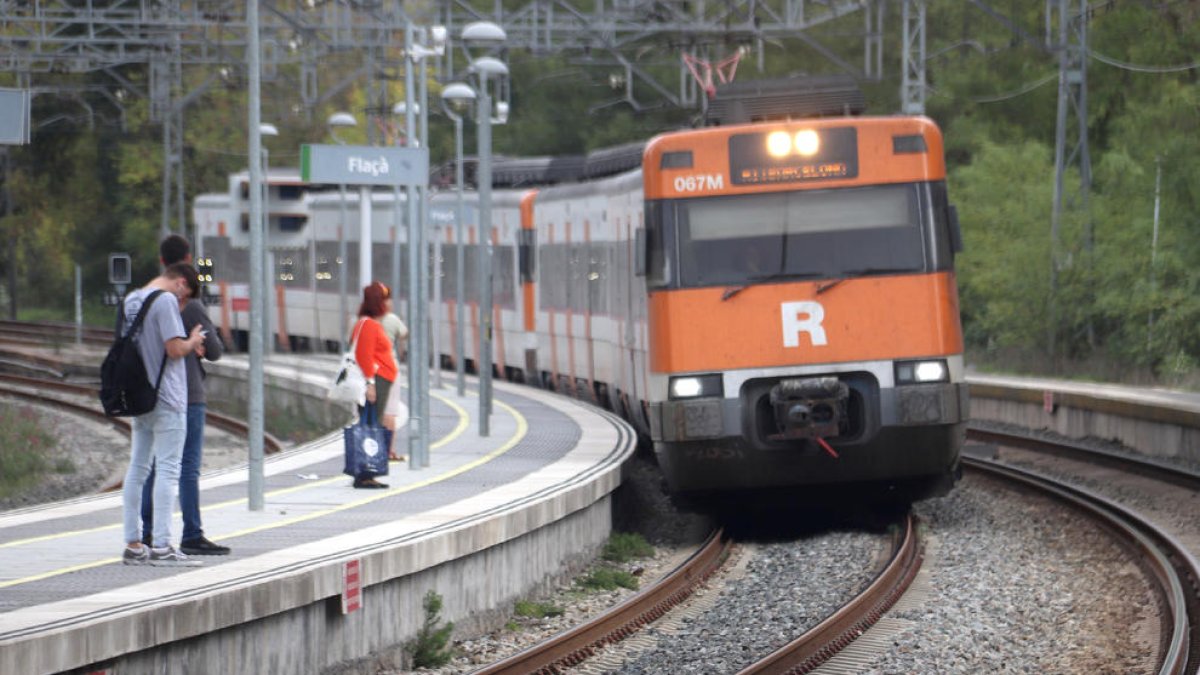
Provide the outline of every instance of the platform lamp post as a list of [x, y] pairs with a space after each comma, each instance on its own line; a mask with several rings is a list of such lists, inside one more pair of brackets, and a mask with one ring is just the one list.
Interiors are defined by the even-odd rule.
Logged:
[[[409, 409], [408, 442], [411, 470], [430, 466], [429, 391], [429, 366], [430, 358], [427, 301], [427, 266], [428, 256], [425, 226], [427, 218], [428, 174], [419, 185], [409, 184], [407, 192], [409, 257], [409, 304], [410, 340], [408, 359]], [[420, 141], [427, 142], [427, 107], [424, 100], [427, 89], [423, 65], [419, 77], [414, 73], [415, 67], [427, 57], [444, 55], [448, 32], [442, 25], [419, 29], [408, 22], [405, 28], [405, 100], [403, 109], [406, 139], [415, 146], [417, 113], [422, 117]], [[423, 97], [420, 105], [414, 101], [414, 83]]]
[[455, 324], [458, 328], [455, 335], [456, 375], [456, 390], [459, 397], [465, 396], [465, 311], [464, 307], [465, 293], [465, 226], [463, 151], [463, 132], [462, 128], [463, 116], [456, 111], [467, 107], [476, 100], [475, 91], [466, 83], [456, 82], [444, 87], [441, 94], [442, 111], [455, 123], [455, 170], [457, 202], [456, 207], [456, 237]]
[[[347, 314], [347, 296], [346, 279], [348, 267], [348, 255], [345, 235], [346, 219], [346, 184], [339, 184], [339, 211], [338, 240], [339, 244], [337, 266], [339, 305], [339, 320], [336, 326], [339, 339], [339, 351], [343, 352], [349, 347], [344, 332], [349, 326]], [[345, 141], [340, 138], [337, 129], [357, 126], [357, 122], [352, 114], [345, 112], [336, 112], [327, 119], [327, 125], [330, 135], [337, 144], [345, 146]]]
[[[471, 61], [470, 70], [478, 78], [477, 99], [478, 148], [477, 187], [479, 198], [479, 227], [481, 243], [481, 286], [480, 319], [481, 330], [479, 350], [479, 435], [490, 436], [490, 415], [492, 407], [492, 362], [493, 302], [491, 220], [491, 146], [492, 102], [489, 90], [489, 79], [494, 76], [497, 82], [509, 73], [507, 66], [501, 60], [488, 56], [482, 56]], [[482, 21], [468, 24], [462, 29], [462, 41], [469, 47], [498, 47], [506, 41], [506, 33], [501, 27], [491, 22]]]
[[262, 178], [261, 185], [262, 221], [259, 225], [262, 229], [263, 237], [262, 255], [260, 262], [263, 272], [263, 312], [261, 326], [264, 342], [264, 356], [276, 351], [276, 339], [272, 330], [272, 290], [276, 273], [273, 263], [273, 257], [270, 251], [270, 211], [269, 150], [265, 142], [267, 137], [276, 137], [280, 134], [274, 124], [267, 123], [259, 123], [261, 143]]

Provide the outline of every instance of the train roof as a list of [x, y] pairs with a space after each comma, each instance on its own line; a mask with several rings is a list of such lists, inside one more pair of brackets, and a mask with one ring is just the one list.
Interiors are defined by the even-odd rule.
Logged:
[[[492, 161], [493, 186], [503, 188], [535, 187], [577, 182], [614, 175], [640, 168], [646, 141], [639, 141], [598, 150], [582, 155], [519, 157], [496, 156]], [[435, 168], [431, 173], [431, 183], [438, 187], [446, 188], [453, 187], [455, 180], [455, 161], [450, 161]], [[478, 164], [478, 157], [465, 157], [463, 162], [464, 184], [475, 187]]]

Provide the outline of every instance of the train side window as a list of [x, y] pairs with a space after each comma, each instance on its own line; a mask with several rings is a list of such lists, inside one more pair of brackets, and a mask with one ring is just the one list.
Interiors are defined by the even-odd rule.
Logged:
[[304, 189], [303, 186], [293, 185], [277, 185], [278, 197], [281, 200], [298, 200], [302, 198], [304, 193]]
[[298, 232], [303, 230], [307, 222], [307, 216], [278, 216], [276, 219], [277, 225], [280, 232]]
[[518, 240], [519, 247], [518, 251], [520, 282], [525, 283], [532, 282], [536, 273], [536, 230], [530, 229], [523, 229], [519, 231]]

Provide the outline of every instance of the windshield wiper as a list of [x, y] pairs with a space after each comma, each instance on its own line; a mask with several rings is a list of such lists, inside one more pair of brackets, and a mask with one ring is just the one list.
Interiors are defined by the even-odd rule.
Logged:
[[818, 286], [816, 290], [816, 294], [822, 294], [836, 286], [849, 278], [868, 275], [887, 273], [904, 272], [909, 270], [902, 268], [891, 268], [882, 267], [878, 268], [866, 268], [847, 271], [844, 276], [831, 280]]
[[791, 273], [782, 271], [766, 275], [752, 276], [747, 278], [747, 283], [726, 288], [721, 297], [721, 301], [726, 301], [752, 285], [756, 285], [784, 278], [797, 279], [811, 278], [820, 275], [812, 273]]

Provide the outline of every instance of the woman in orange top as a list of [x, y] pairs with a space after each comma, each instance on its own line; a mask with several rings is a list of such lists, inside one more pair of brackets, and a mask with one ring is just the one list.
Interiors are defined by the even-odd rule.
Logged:
[[[358, 314], [359, 318], [352, 332], [352, 340], [355, 344], [355, 358], [367, 382], [366, 405], [378, 410], [385, 404], [398, 373], [398, 367], [394, 357], [394, 348], [379, 319], [392, 310], [392, 300], [389, 287], [377, 281], [363, 288], [363, 299]], [[369, 476], [356, 476], [353, 484], [355, 488], [385, 488], [388, 486]], [[395, 424], [394, 416], [383, 416], [382, 421], [385, 429], [389, 429], [386, 446], [390, 448], [390, 430]], [[364, 407], [359, 409], [360, 416], [366, 411]]]

